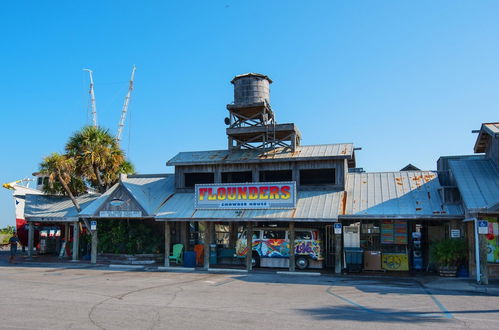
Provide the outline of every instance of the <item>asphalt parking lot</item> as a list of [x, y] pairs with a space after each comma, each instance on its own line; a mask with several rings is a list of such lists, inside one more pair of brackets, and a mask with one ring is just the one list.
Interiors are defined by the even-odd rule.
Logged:
[[475, 328], [491, 329], [499, 327], [499, 297], [480, 293], [428, 290], [415, 281], [390, 278], [350, 278], [346, 277], [263, 274], [221, 274], [199, 273], [115, 271], [106, 267], [96, 268], [60, 268], [22, 267], [14, 266], [0, 266], [0, 329], [131, 329], [194, 328], [198, 329], [341, 328]]

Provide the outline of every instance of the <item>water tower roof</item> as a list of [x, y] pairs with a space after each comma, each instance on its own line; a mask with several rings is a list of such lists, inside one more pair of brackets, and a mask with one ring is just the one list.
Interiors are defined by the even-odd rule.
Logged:
[[262, 74], [256, 73], [245, 73], [247, 74], [236, 75], [231, 81], [231, 83], [233, 83], [237, 80], [244, 77], [257, 77], [265, 79], [269, 81], [269, 83], [272, 83], [272, 80], [267, 76]]

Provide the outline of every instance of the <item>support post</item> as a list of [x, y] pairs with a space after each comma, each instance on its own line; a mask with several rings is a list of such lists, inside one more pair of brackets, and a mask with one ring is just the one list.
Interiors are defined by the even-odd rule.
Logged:
[[165, 229], [164, 238], [165, 242], [164, 251], [164, 265], [165, 267], [169, 267], [170, 265], [169, 259], [170, 253], [171, 235], [170, 224], [168, 221], [165, 221], [165, 226], [164, 231]]
[[488, 285], [489, 283], [488, 278], [487, 257], [487, 244], [486, 235], [482, 234], [479, 235], [479, 245], [480, 273], [480, 282], [478, 282], [482, 285]]
[[[343, 251], [342, 238], [342, 234], [334, 234], [334, 247], [335, 255], [334, 253], [335, 259], [335, 272], [336, 274], [340, 274], [342, 270]], [[343, 227], [342, 230], [343, 232]]]
[[97, 252], [98, 238], [98, 234], [97, 230], [91, 232], [91, 262], [92, 264], [96, 264], [97, 262]]
[[208, 221], [204, 221], [205, 232], [204, 243], [204, 263], [203, 268], [204, 270], [208, 270], [210, 266], [210, 257], [211, 229], [212, 223]]
[[236, 247], [238, 228], [238, 223], [236, 222], [230, 222], [229, 225], [229, 247], [230, 249], [234, 249]]
[[73, 237], [72, 256], [72, 260], [73, 262], [77, 262], [79, 257], [79, 224], [80, 223], [76, 222], [73, 225]]
[[69, 243], [70, 230], [69, 229], [69, 223], [65, 223], [64, 226], [64, 240], [66, 243], [67, 246]]
[[189, 242], [188, 233], [188, 227], [189, 223], [185, 221], [181, 221], [183, 222], [180, 222], [181, 236], [181, 244], [183, 244], [184, 250], [185, 251], [189, 250], [188, 249]]
[[253, 270], [252, 269], [252, 256], [253, 236], [253, 224], [250, 220], [247, 224], [246, 237], [247, 244], [246, 263], [246, 269], [249, 271]]
[[293, 221], [289, 223], [288, 235], [289, 239], [289, 271], [294, 273], [295, 269], [295, 224]]
[[33, 254], [34, 242], [34, 227], [33, 222], [29, 222], [28, 225], [28, 257], [31, 258], [32, 258]]

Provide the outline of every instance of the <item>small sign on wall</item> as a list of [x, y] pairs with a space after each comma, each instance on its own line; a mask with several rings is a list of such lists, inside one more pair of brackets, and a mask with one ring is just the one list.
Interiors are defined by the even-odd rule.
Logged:
[[91, 221], [91, 222], [90, 226], [92, 231], [97, 230], [97, 221]]
[[342, 234], [342, 224], [340, 223], [335, 223], [334, 226], [334, 234], [337, 234], [338, 235]]
[[488, 234], [488, 221], [486, 220], [478, 220], [478, 234]]
[[451, 233], [451, 238], [460, 238], [461, 236], [460, 229], [451, 229], [450, 235]]

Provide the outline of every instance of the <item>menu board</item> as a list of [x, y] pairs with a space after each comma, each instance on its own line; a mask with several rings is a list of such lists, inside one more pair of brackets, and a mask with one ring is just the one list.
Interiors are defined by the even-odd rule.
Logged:
[[381, 232], [381, 244], [408, 244], [407, 235], [407, 222], [405, 221], [397, 220], [393, 221], [389, 220], [382, 221]]

